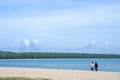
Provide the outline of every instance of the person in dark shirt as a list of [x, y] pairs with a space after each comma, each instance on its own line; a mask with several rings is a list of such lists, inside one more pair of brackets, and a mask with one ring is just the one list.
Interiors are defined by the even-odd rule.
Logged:
[[96, 61], [94, 65], [95, 67], [94, 66], [96, 72], [97, 70], [98, 72], [98, 63]]

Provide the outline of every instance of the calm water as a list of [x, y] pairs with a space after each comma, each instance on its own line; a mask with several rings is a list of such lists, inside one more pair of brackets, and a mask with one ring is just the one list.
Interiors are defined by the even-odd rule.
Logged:
[[[45, 60], [39, 59], [37, 60], [0, 60], [0, 67], [13, 67], [28, 68], [37, 68], [52, 69], [59, 69], [74, 70], [89, 70], [89, 66], [90, 66], [91, 59], [47, 59]], [[102, 71], [113, 71], [120, 72], [120, 59], [94, 59], [92, 60], [98, 62], [99, 66], [99, 70]]]

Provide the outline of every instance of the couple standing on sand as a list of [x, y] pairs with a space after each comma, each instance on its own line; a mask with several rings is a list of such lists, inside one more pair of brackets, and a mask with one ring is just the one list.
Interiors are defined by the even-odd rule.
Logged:
[[93, 60], [90, 65], [90, 70], [92, 71], [96, 70], [94, 71], [98, 71], [98, 63], [96, 61], [94, 64]]

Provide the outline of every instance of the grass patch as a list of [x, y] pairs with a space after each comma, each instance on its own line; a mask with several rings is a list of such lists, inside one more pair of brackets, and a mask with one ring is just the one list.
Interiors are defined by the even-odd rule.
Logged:
[[3, 78], [5, 77], [0, 77], [0, 80], [50, 80], [52, 79], [40, 78], [30, 78], [18, 77], [7, 77]]

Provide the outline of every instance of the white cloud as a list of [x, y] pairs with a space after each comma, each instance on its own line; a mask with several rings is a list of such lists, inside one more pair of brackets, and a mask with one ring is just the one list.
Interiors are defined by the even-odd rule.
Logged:
[[23, 44], [27, 46], [31, 45], [30, 44], [30, 39], [29, 41], [26, 37], [23, 41]]
[[93, 46], [97, 45], [97, 41], [96, 40], [92, 40], [90, 44]]
[[33, 43], [37, 45], [39, 45], [41, 43], [37, 40], [32, 40]]
[[40, 45], [40, 42], [38, 40], [32, 39], [34, 40], [30, 40], [26, 38], [25, 39], [24, 38], [22, 42], [23, 44], [23, 45], [27, 46], [31, 46], [32, 43], [32, 47], [34, 45]]
[[39, 41], [34, 39], [32, 40], [25, 38], [26, 39], [22, 39], [24, 40], [20, 43], [19, 50], [24, 52], [25, 51], [39, 51], [40, 49], [40, 42]]

